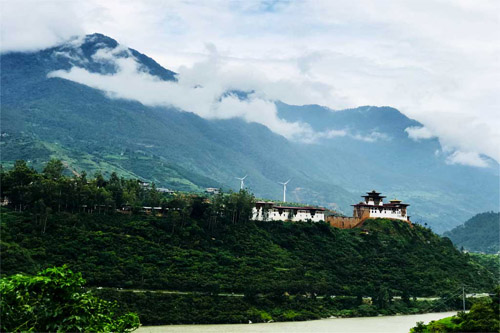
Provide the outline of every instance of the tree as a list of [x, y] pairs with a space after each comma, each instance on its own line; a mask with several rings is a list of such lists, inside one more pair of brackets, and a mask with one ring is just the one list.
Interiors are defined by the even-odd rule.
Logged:
[[224, 216], [233, 224], [242, 222], [251, 219], [253, 214], [252, 208], [254, 208], [255, 198], [252, 194], [245, 190], [241, 190], [236, 193], [230, 193], [226, 196], [223, 197], [224, 199], [223, 207], [225, 208]]
[[426, 325], [419, 321], [415, 327], [410, 330], [411, 333], [430, 332], [500, 332], [500, 302], [500, 287], [497, 287], [492, 295], [487, 299], [482, 299], [473, 305], [468, 313], [463, 312], [459, 312], [457, 316], [449, 317], [436, 321], [432, 321]]
[[45, 332], [62, 331], [74, 332], [83, 331], [116, 332], [129, 332], [135, 330], [140, 325], [138, 316], [132, 312], [121, 316], [116, 315], [117, 304], [99, 299], [83, 289], [85, 282], [80, 273], [74, 273], [65, 266], [46, 269], [34, 276], [19, 274], [0, 279], [0, 292], [2, 296], [0, 303], [0, 329], [5, 332], [20, 331], [41, 331]]
[[1, 192], [1, 198], [7, 197], [13, 204], [16, 209], [23, 210], [26, 205], [30, 202], [32, 195], [31, 185], [37, 177], [37, 172], [33, 169], [28, 167], [25, 161], [21, 160], [16, 161], [12, 170], [2, 175]]
[[159, 206], [161, 202], [162, 196], [161, 192], [158, 191], [154, 182], [152, 185], [147, 194], [146, 204], [153, 207]]
[[495, 291], [489, 299], [478, 302], [473, 305], [469, 313], [460, 313], [457, 319], [454, 320], [455, 323], [460, 325], [460, 330], [467, 332], [500, 332], [500, 313], [499, 308], [500, 304], [500, 287], [497, 287]]
[[61, 161], [56, 159], [53, 159], [48, 162], [43, 170], [43, 174], [49, 179], [55, 180], [61, 178], [64, 170], [64, 166], [62, 162]]

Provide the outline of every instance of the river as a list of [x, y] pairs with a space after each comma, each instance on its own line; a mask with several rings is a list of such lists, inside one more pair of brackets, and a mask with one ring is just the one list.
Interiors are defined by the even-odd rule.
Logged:
[[432, 313], [413, 315], [390, 316], [353, 318], [345, 318], [327, 319], [299, 322], [282, 322], [262, 324], [234, 324], [212, 325], [177, 325], [155, 326], [148, 326], [139, 328], [136, 332], [143, 333], [175, 332], [184, 333], [202, 333], [218, 332], [222, 333], [237, 332], [281, 332], [285, 333], [306, 332], [340, 332], [355, 333], [359, 332], [376, 333], [408, 333], [411, 327], [414, 327], [419, 320], [425, 323], [454, 315], [458, 312], [442, 312], [440, 313]]

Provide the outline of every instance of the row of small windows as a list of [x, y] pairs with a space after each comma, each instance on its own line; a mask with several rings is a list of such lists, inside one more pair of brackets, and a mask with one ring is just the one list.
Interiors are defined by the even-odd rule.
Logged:
[[[310, 212], [303, 210], [299, 210], [298, 209], [297, 214], [311, 214]], [[278, 210], [275, 210], [271, 211], [271, 213], [279, 214], [279, 211]], [[290, 210], [286, 209], [284, 210], [282, 211], [289, 214]], [[318, 213], [315, 214], [323, 214], [318, 212]]]
[[383, 210], [385, 211], [373, 210], [373, 209], [369, 211], [372, 213], [386, 213], [397, 214], [401, 212], [399, 210], [395, 211], [389, 211]]
[[[304, 211], [300, 211], [296, 214], [308, 214], [314, 217], [315, 216], [324, 216], [324, 214], [322, 213], [318, 213], [314, 214], [314, 215]], [[278, 216], [282, 215], [277, 211], [274, 211], [269, 213], [271, 215]], [[289, 215], [289, 211], [284, 211], [284, 213], [288, 213]]]

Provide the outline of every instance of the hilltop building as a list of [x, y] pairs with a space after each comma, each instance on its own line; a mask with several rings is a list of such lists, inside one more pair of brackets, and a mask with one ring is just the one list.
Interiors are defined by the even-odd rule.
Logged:
[[382, 196], [380, 192], [374, 190], [361, 197], [365, 200], [357, 204], [353, 205], [353, 217], [346, 217], [328, 216], [327, 221], [332, 226], [340, 228], [354, 228], [360, 226], [367, 218], [385, 218], [401, 220], [411, 224], [410, 220], [410, 216], [407, 215], [407, 208], [409, 204], [402, 203], [401, 200], [394, 199], [389, 201], [389, 203], [384, 203], [383, 200], [386, 196]]
[[397, 219], [405, 221], [409, 221], [409, 216], [407, 216], [407, 208], [410, 204], [405, 204], [396, 199], [392, 200], [388, 203], [383, 203], [383, 199], [386, 196], [380, 196], [381, 193], [374, 191], [368, 192], [366, 196], [361, 196], [365, 199], [364, 201], [354, 205], [352, 205], [354, 208], [353, 213], [353, 217], [359, 217], [361, 218], [365, 216], [373, 218], [388, 218]]
[[325, 209], [323, 208], [307, 206], [298, 207], [277, 205], [273, 202], [257, 201], [253, 210], [253, 220], [264, 221], [291, 221], [295, 222], [302, 221], [308, 221], [317, 222], [325, 220]]

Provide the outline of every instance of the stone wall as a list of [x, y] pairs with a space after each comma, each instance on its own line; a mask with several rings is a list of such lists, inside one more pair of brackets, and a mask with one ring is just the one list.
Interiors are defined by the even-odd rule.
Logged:
[[[350, 229], [360, 227], [362, 226], [364, 221], [369, 218], [368, 214], [363, 214], [364, 216], [360, 218], [356, 217], [349, 217], [327, 216], [326, 218], [326, 222], [330, 224], [330, 226], [343, 229]], [[398, 219], [390, 219], [393, 220], [402, 221], [409, 224], [412, 228], [413, 227], [412, 223], [408, 220], [407, 221]]]
[[331, 225], [331, 226], [343, 229], [349, 229], [357, 227], [364, 219], [351, 217], [328, 216], [325, 221]]

